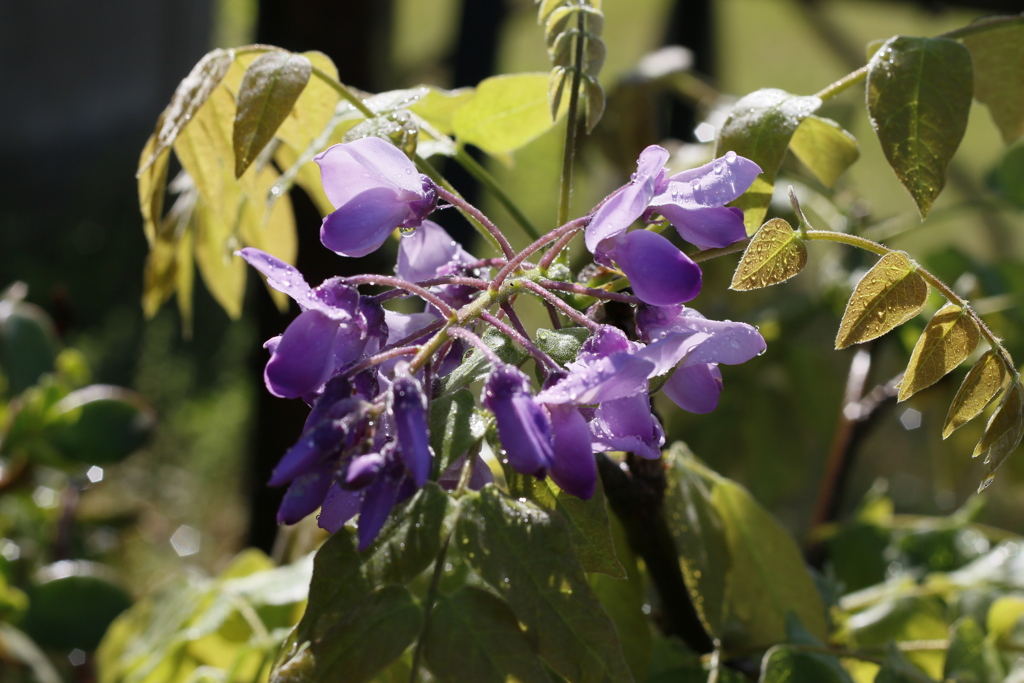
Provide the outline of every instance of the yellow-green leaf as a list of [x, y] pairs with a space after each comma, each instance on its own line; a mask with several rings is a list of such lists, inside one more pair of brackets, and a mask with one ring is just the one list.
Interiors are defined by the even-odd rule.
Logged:
[[905, 400], [917, 392], [935, 383], [965, 360], [976, 348], [980, 340], [980, 329], [972, 317], [958, 305], [949, 303], [936, 313], [925, 328], [913, 351], [899, 391], [898, 401]]
[[788, 148], [815, 176], [825, 187], [832, 187], [836, 181], [859, 157], [859, 145], [854, 137], [833, 120], [812, 115], [803, 120], [794, 133]]
[[847, 304], [836, 340], [836, 349], [842, 349], [854, 344], [868, 341], [883, 335], [918, 314], [923, 308], [928, 296], [928, 285], [904, 252], [890, 252], [881, 258], [877, 264], [860, 280]]
[[[287, 117], [282, 121], [275, 136], [295, 150], [304, 150], [327, 126], [330, 122], [340, 97], [336, 90], [317, 77], [312, 77], [302, 91]], [[304, 57], [315, 67], [336, 79], [337, 70], [330, 58], [318, 51], [303, 52]]]
[[[238, 233], [245, 245], [258, 248], [288, 263], [294, 263], [297, 256], [297, 237], [294, 216], [290, 199], [286, 194], [271, 204], [263, 200], [278, 181], [279, 174], [269, 165], [261, 169], [254, 178], [244, 197], [239, 220]], [[267, 289], [279, 310], [286, 311], [289, 304], [288, 295], [271, 288]]]
[[800, 272], [807, 263], [807, 251], [802, 239], [783, 218], [775, 218], [765, 223], [754, 236], [738, 264], [729, 289], [740, 291], [756, 289], [780, 283], [791, 278]]
[[962, 40], [970, 51], [974, 67], [974, 96], [988, 107], [993, 119], [1007, 145], [1024, 134], [1024, 24], [1018, 23], [989, 30], [966, 37]]
[[1010, 374], [1000, 354], [995, 350], [989, 350], [974, 365], [965, 378], [952, 402], [945, 421], [942, 436], [944, 440], [955, 430], [981, 413], [1006, 385], [1010, 378]]
[[602, 117], [605, 109], [605, 95], [603, 89], [596, 77], [586, 73], [584, 80], [584, 91], [586, 95], [585, 104], [585, 118], [588, 135], [593, 130]]
[[140, 167], [152, 156], [154, 160], [138, 174], [137, 181], [140, 208], [143, 218], [144, 233], [151, 248], [156, 238], [157, 227], [160, 221], [163, 207], [170, 150], [165, 148], [154, 156], [157, 143], [157, 137], [154, 133], [147, 141], [140, 156]]
[[757, 163], [763, 170], [746, 193], [730, 205], [743, 209], [747, 235], [752, 235], [762, 223], [772, 196], [775, 177], [794, 133], [803, 120], [809, 116], [821, 106], [821, 100], [814, 96], [797, 96], [778, 89], [762, 89], [743, 97], [737, 102], [723, 126], [716, 141], [715, 156], [720, 157], [730, 150]]
[[491, 155], [501, 155], [515, 151], [549, 130], [554, 124], [548, 108], [548, 75], [544, 73], [523, 73], [497, 76], [486, 79], [479, 84], [473, 98], [455, 112], [452, 118], [453, 131], [460, 144], [473, 144]]
[[235, 176], [240, 177], [272, 138], [279, 127], [289, 114], [308, 82], [311, 74], [312, 64], [306, 56], [280, 51], [273, 51], [261, 55], [249, 65], [242, 80], [236, 99], [237, 104], [232, 137], [235, 160]]
[[199, 199], [193, 214], [195, 237], [195, 260], [204, 281], [211, 294], [233, 320], [241, 317], [246, 277], [246, 264], [240, 257], [234, 256], [233, 252], [242, 245], [230, 241], [231, 230], [212, 209]]
[[193, 114], [199, 110], [219, 84], [234, 60], [234, 53], [230, 50], [215, 49], [204, 56], [181, 82], [175, 91], [169, 104], [158, 120], [157, 128], [154, 134], [156, 138], [149, 155], [141, 159], [137, 174], [142, 174], [150, 165], [154, 163], [166, 149], [172, 145], [183, 128], [191, 121]]
[[407, 108], [432, 126], [440, 133], [450, 136], [453, 132], [452, 121], [454, 114], [471, 100], [475, 92], [474, 88], [462, 88], [454, 90], [445, 90], [428, 85], [429, 91], [427, 95]]
[[990, 419], [985, 432], [974, 449], [973, 457], [985, 454], [984, 463], [986, 467], [985, 478], [979, 488], [983, 489], [991, 483], [995, 471], [1012, 451], [1018, 446], [1024, 433], [1024, 391], [1018, 376], [1007, 390], [1001, 403]]
[[973, 89], [971, 53], [961, 44], [948, 38], [923, 38], [894, 36], [869, 60], [867, 80], [867, 104], [871, 122], [881, 143], [885, 156], [901, 182], [914, 198], [922, 217], [926, 216], [945, 183], [946, 169], [966, 130]]

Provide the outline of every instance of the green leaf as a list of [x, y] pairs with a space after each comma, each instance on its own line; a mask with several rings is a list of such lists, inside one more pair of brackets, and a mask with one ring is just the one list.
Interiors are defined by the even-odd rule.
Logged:
[[860, 157], [859, 145], [854, 137], [833, 120], [812, 115], [804, 119], [797, 128], [790, 141], [789, 148], [793, 153], [815, 176], [825, 187], [833, 187], [838, 178]]
[[503, 600], [484, 590], [470, 586], [463, 586], [450, 596], [441, 599], [432, 611], [430, 628], [425, 643], [425, 656], [428, 669], [441, 682], [459, 683], [463, 681], [503, 683], [511, 678], [522, 683], [549, 683], [551, 680], [536, 655], [535, 648], [521, 631], [515, 615]]
[[980, 329], [972, 317], [958, 305], [948, 303], [932, 317], [915, 346], [899, 390], [898, 401], [905, 400], [917, 392], [933, 384], [957, 367], [974, 351], [980, 340]]
[[881, 336], [915, 316], [922, 310], [927, 299], [929, 289], [927, 283], [905, 253], [893, 251], [883, 256], [876, 264], [858, 283], [847, 304], [836, 340], [836, 349], [843, 349], [853, 344], [866, 342]]
[[149, 137], [140, 155], [140, 169], [151, 156], [153, 161], [143, 170], [138, 173], [137, 180], [137, 186], [140, 208], [143, 218], [144, 233], [151, 248], [155, 240], [158, 226], [160, 222], [164, 200], [170, 152], [170, 148], [166, 147], [160, 152], [154, 155], [158, 138], [155, 133]]
[[745, 250], [734, 274], [730, 289], [738, 291], [743, 291], [761, 288], [780, 283], [793, 277], [801, 271], [807, 262], [807, 252], [803, 240], [784, 219], [774, 218], [762, 225]]
[[236, 178], [240, 177], [274, 136], [280, 125], [288, 116], [309, 81], [312, 68], [310, 60], [303, 55], [280, 51], [272, 51], [259, 56], [247, 67], [236, 97], [237, 106], [232, 137], [235, 161], [234, 170]]
[[706, 631], [716, 638], [723, 638], [728, 614], [728, 588], [732, 574], [732, 564], [722, 519], [712, 502], [712, 492], [716, 479], [709, 471], [699, 465], [685, 445], [676, 442], [667, 453], [667, 485], [664, 496], [664, 515], [674, 538], [685, 583], [690, 594], [690, 598]]
[[455, 546], [472, 568], [508, 602], [520, 622], [538, 637], [540, 655], [550, 667], [573, 682], [633, 681], [625, 663], [615, 628], [588, 585], [583, 571], [571, 550], [571, 536], [563, 520], [532, 504], [508, 498], [492, 485], [488, 485], [479, 492], [466, 496], [455, 529]]
[[991, 29], [966, 37], [962, 40], [969, 50], [973, 61], [974, 73], [974, 97], [987, 106], [1006, 143], [1009, 144], [1024, 134], [1024, 25], [1019, 23]]
[[867, 103], [869, 115], [890, 166], [914, 199], [922, 216], [926, 216], [945, 183], [946, 169], [966, 130], [973, 88], [971, 54], [962, 44], [950, 39], [894, 36], [869, 61], [867, 80]]
[[1024, 209], [1024, 141], [1007, 149], [998, 164], [989, 177], [994, 190], [1017, 209]]
[[92, 385], [68, 394], [55, 406], [44, 427], [44, 434], [64, 457], [76, 463], [91, 464], [104, 464], [117, 462], [127, 457], [143, 446], [152, 435], [156, 422], [155, 412], [138, 393], [123, 388], [106, 385]]
[[752, 235], [762, 223], [771, 199], [776, 174], [792, 138], [800, 123], [821, 106], [821, 100], [814, 96], [797, 96], [778, 89], [762, 89], [741, 98], [734, 106], [718, 136], [714, 156], [719, 157], [731, 150], [757, 163], [763, 171], [744, 195], [730, 205], [742, 208], [748, 235]]
[[11, 302], [3, 301], [4, 310], [0, 310], [0, 366], [7, 381], [7, 393], [14, 397], [37, 383], [43, 374], [52, 371], [57, 353], [57, 336], [49, 317], [40, 307], [23, 302]]
[[525, 498], [549, 511], [557, 511], [568, 523], [573, 546], [584, 571], [605, 573], [618, 579], [626, 579], [626, 572], [616, 557], [602, 483], [597, 479], [593, 496], [587, 501], [561, 490], [549, 477], [541, 480], [509, 470], [506, 477], [510, 494], [514, 497]]
[[453, 131], [459, 144], [473, 144], [491, 155], [506, 155], [524, 146], [552, 128], [554, 124], [548, 108], [548, 75], [540, 73], [526, 73], [497, 76], [486, 79], [479, 84], [473, 98], [455, 112], [452, 118]]
[[[883, 646], [892, 641], [943, 639], [948, 636], [947, 608], [939, 598], [932, 596], [912, 596], [881, 600], [872, 606], [853, 615], [847, 622], [847, 630], [850, 640], [850, 648], [863, 649]], [[911, 660], [934, 678], [941, 677], [944, 655], [942, 651], [918, 651], [909, 654]], [[924, 679], [918, 673], [919, 681]]]
[[1011, 375], [1002, 357], [995, 349], [991, 349], [978, 360], [966, 376], [952, 402], [945, 421], [942, 436], [944, 440], [954, 431], [981, 413], [1009, 382]]
[[887, 647], [886, 658], [876, 676], [875, 683], [922, 683], [931, 679], [925, 675], [907, 659], [894, 642], [889, 642]]
[[[484, 378], [490, 371], [490, 363], [484, 355], [474, 347], [467, 354], [460, 365], [441, 381], [440, 395], [444, 395], [458, 390], [474, 382]], [[522, 364], [530, 356], [508, 337], [494, 329], [489, 327], [481, 338], [504, 362], [517, 366]]]
[[131, 599], [124, 589], [102, 576], [102, 569], [88, 562], [67, 560], [41, 570], [47, 580], [29, 589], [29, 609], [21, 626], [29, 636], [42, 646], [67, 649], [78, 648], [88, 651], [95, 649], [109, 626], [119, 614], [131, 606]]
[[852, 683], [850, 676], [842, 667], [837, 658], [818, 653], [801, 652], [781, 645], [768, 650], [763, 661], [760, 683]]
[[985, 477], [979, 489], [986, 488], [993, 480], [994, 472], [1005, 459], [1019, 444], [1024, 433], [1024, 389], [1021, 385], [1020, 377], [1016, 375], [1008, 388], [1000, 404], [988, 422], [985, 432], [974, 449], [973, 456], [985, 455], [984, 463], [986, 467]]
[[569, 327], [556, 330], [540, 328], [536, 331], [536, 344], [538, 348], [550, 356], [560, 364], [564, 365], [574, 361], [582, 345], [591, 334], [590, 330], [582, 327]]
[[24, 664], [29, 670], [37, 683], [62, 683], [63, 679], [44, 652], [24, 633], [8, 623], [0, 621], [0, 646], [7, 659]]
[[[234, 60], [234, 53], [230, 50], [215, 49], [204, 56], [181, 82], [176, 89], [167, 107], [158, 119], [154, 140], [148, 156], [144, 154], [136, 174], [141, 176], [151, 165], [156, 164], [177, 138], [179, 134], [190, 122], [193, 116], [203, 105], [222, 80]], [[158, 169], [156, 177], [165, 172]], [[154, 220], [159, 216], [153, 215]]]
[[390, 585], [379, 589], [327, 630], [321, 639], [314, 641], [310, 649], [315, 659], [315, 673], [311, 680], [315, 683], [333, 683], [339, 681], [362, 683], [369, 680], [393, 661], [414, 641], [422, 628], [423, 612], [403, 586]]
[[233, 254], [234, 249], [242, 245], [230, 241], [234, 234], [231, 226], [227, 224], [204, 202], [200, 198], [197, 202], [193, 216], [195, 239], [195, 262], [210, 293], [231, 319], [237, 320], [241, 317], [247, 274], [247, 268], [244, 261]]
[[[290, 112], [283, 120], [275, 135], [294, 150], [302, 151], [323, 132], [331, 120], [340, 97], [337, 91], [318, 77], [310, 79], [294, 104]], [[312, 66], [321, 70], [334, 79], [338, 77], [336, 67], [328, 56], [318, 51], [309, 51], [301, 54]]]
[[443, 471], [462, 455], [466, 453], [473, 444], [484, 437], [487, 422], [475, 411], [475, 400], [469, 390], [462, 389], [453, 393], [445, 395], [431, 401], [429, 421], [430, 431], [430, 441], [436, 457], [441, 459], [440, 471]]
[[799, 549], [794, 540], [765, 509], [760, 506], [744, 488], [729, 480], [720, 477], [712, 492], [712, 503], [721, 517], [731, 560], [732, 573], [729, 584], [729, 615], [743, 624], [750, 645], [766, 645], [784, 640], [786, 633], [785, 625], [787, 611], [795, 614], [810, 634], [822, 641], [827, 637], [825, 609], [813, 580], [805, 566]]
[[374, 543], [362, 553], [358, 553], [356, 535], [346, 527], [330, 537], [316, 554], [309, 594], [309, 606], [299, 626], [299, 641], [317, 637], [338, 622], [372, 591], [388, 584], [405, 584], [422, 572], [436, 559], [442, 543], [452, 529], [450, 497], [431, 481], [402, 508], [395, 510], [385, 524]]
[[454, 90], [449, 90], [428, 86], [429, 90], [428, 94], [407, 109], [420, 117], [439, 132], [445, 135], [450, 135], [454, 132], [452, 120], [456, 112], [472, 100], [476, 90], [472, 88], [461, 88]]
[[984, 631], [972, 618], [964, 617], [954, 624], [952, 637], [944, 666], [944, 680], [967, 681], [974, 683], [999, 683], [1004, 680], [998, 653], [992, 641], [986, 639]]

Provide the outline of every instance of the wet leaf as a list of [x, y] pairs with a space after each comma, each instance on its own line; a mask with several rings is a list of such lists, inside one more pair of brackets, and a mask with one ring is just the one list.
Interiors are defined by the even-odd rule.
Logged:
[[152, 161], [146, 168], [138, 173], [137, 184], [140, 208], [143, 218], [144, 233], [151, 248], [156, 238], [157, 228], [161, 220], [167, 177], [170, 148], [166, 147], [160, 152], [154, 155], [157, 142], [157, 137], [155, 132], [147, 141], [140, 156], [140, 167], [152, 156]]
[[973, 88], [971, 54], [962, 44], [950, 39], [895, 36], [886, 42], [868, 63], [867, 102], [869, 115], [889, 164], [916, 202], [922, 217], [926, 216], [945, 183], [946, 169], [966, 130]]
[[182, 129], [191, 121], [192, 117], [206, 101], [224, 77], [234, 60], [234, 53], [230, 50], [215, 49], [204, 56], [181, 82], [175, 91], [168, 106], [158, 120], [154, 140], [149, 155], [141, 158], [137, 175], [143, 174], [151, 165], [156, 163], [167, 149], [174, 143]]
[[986, 467], [984, 480], [980, 488], [985, 488], [991, 483], [994, 472], [1019, 444], [1024, 433], [1024, 389], [1022, 389], [1020, 378], [1016, 377], [1007, 390], [1000, 404], [988, 422], [985, 432], [974, 449], [973, 456], [975, 457], [985, 454], [984, 463]]
[[596, 77], [592, 76], [588, 74], [584, 80], [584, 85], [586, 97], [585, 102], [585, 113], [586, 129], [588, 134], [592, 132], [601, 119], [604, 113], [606, 100], [604, 91]]
[[355, 609], [329, 628], [321, 638], [313, 641], [310, 649], [315, 660], [314, 673], [311, 680], [315, 683], [343, 681], [354, 683], [369, 681], [381, 670], [400, 656], [418, 635], [422, 626], [423, 612], [406, 588], [396, 585], [389, 585], [379, 589], [359, 604]]
[[768, 221], [756, 232], [738, 264], [729, 289], [740, 291], [756, 289], [780, 283], [791, 278], [800, 272], [807, 263], [807, 251], [802, 239], [784, 219], [776, 218]]
[[794, 133], [802, 122], [821, 106], [821, 100], [813, 96], [797, 96], [778, 89], [762, 89], [743, 97], [737, 102], [720, 131], [716, 143], [714, 157], [720, 157], [730, 150], [757, 163], [763, 171], [744, 195], [730, 205], [742, 208], [748, 235], [752, 235], [762, 223], [772, 196], [775, 177]]
[[554, 124], [548, 106], [548, 73], [523, 73], [489, 77], [479, 84], [472, 99], [456, 111], [452, 118], [453, 131], [460, 144], [473, 144], [491, 155], [503, 155], [517, 150], [552, 128]]
[[549, 666], [570, 680], [584, 683], [606, 681], [633, 681], [624, 660], [615, 627], [597, 601], [572, 550], [570, 533], [562, 519], [528, 502], [519, 502], [504, 495], [493, 485], [487, 485], [480, 492], [465, 496], [452, 543], [472, 568], [506, 600], [521, 623], [538, 637], [540, 655]]
[[929, 322], [914, 348], [899, 391], [898, 400], [903, 401], [919, 391], [935, 383], [963, 362], [976, 348], [980, 340], [980, 329], [972, 317], [958, 305], [949, 303], [937, 312]]
[[602, 483], [597, 479], [592, 497], [586, 501], [563, 491], [548, 477], [541, 480], [509, 470], [506, 476], [511, 496], [525, 498], [547, 510], [556, 511], [567, 521], [573, 547], [585, 572], [600, 572], [619, 579], [626, 578], [625, 570], [616, 557]]
[[[328, 126], [340, 98], [338, 92], [318, 77], [311, 77], [288, 114], [281, 123], [275, 135], [294, 150], [303, 150]], [[312, 67], [318, 68], [332, 78], [338, 79], [337, 69], [329, 57], [318, 51], [303, 52], [301, 56], [308, 60]]]
[[503, 683], [511, 678], [522, 683], [547, 683], [551, 680], [537, 657], [535, 650], [520, 628], [515, 615], [505, 602], [487, 591], [471, 586], [463, 586], [448, 597], [440, 599], [432, 612], [430, 628], [425, 643], [425, 658], [428, 669], [438, 681], [456, 683], [464, 681]]
[[974, 97], [988, 107], [993, 119], [1000, 131], [1005, 142], [1009, 144], [1024, 134], [1024, 25], [1018, 23], [984, 31], [964, 38], [963, 42], [970, 51], [974, 69]]
[[866, 342], [883, 335], [918, 314], [922, 309], [927, 299], [929, 288], [923, 277], [917, 272], [916, 267], [903, 252], [890, 252], [881, 258], [871, 270], [858, 283], [847, 304], [836, 340], [836, 349], [843, 349], [853, 344]]
[[473, 97], [476, 89], [470, 88], [461, 88], [454, 90], [446, 90], [428, 85], [429, 93], [408, 108], [413, 113], [420, 117], [444, 135], [449, 135], [453, 134], [452, 120], [456, 112], [468, 103]]
[[569, 327], [556, 330], [540, 328], [536, 331], [536, 343], [538, 347], [559, 363], [563, 365], [574, 361], [583, 343], [590, 335], [590, 330], [580, 327]]
[[486, 422], [475, 411], [475, 401], [471, 392], [465, 388], [433, 400], [430, 405], [430, 441], [436, 457], [441, 459], [440, 470], [443, 471], [462, 455], [477, 441], [483, 438], [486, 430]]
[[953, 400], [945, 421], [942, 436], [946, 439], [955, 430], [981, 413], [990, 402], [994, 399], [1010, 380], [1010, 374], [1000, 354], [995, 350], [989, 350], [979, 359], [968, 373]]
[[[461, 364], [442, 380], [439, 394], [443, 395], [459, 389], [485, 377], [490, 371], [490, 363], [478, 349], [472, 348], [465, 355]], [[525, 362], [528, 357], [528, 353], [506, 336], [493, 328], [488, 328], [482, 337], [483, 341], [506, 363], [518, 366]]]
[[235, 161], [234, 170], [236, 178], [240, 177], [274, 136], [280, 125], [288, 116], [309, 81], [312, 68], [310, 60], [305, 56], [282, 51], [274, 51], [260, 55], [247, 67], [236, 97], [237, 104], [232, 137]]
[[796, 129], [789, 144], [789, 149], [814, 175], [825, 187], [832, 187], [840, 176], [860, 157], [859, 145], [854, 137], [833, 120], [812, 115], [804, 119]]

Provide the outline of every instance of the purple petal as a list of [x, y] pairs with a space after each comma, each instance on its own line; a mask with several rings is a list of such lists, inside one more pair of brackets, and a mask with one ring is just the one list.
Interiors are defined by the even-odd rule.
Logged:
[[264, 376], [267, 389], [276, 396], [287, 398], [295, 398], [315, 390], [327, 380], [333, 367], [334, 342], [339, 323], [317, 310], [307, 310], [293, 320], [282, 336], [265, 368]]
[[333, 404], [320, 421], [311, 429], [304, 431], [299, 440], [287, 451], [273, 471], [268, 486], [280, 486], [293, 480], [300, 475], [354, 442], [362, 436], [365, 419], [365, 403], [356, 399], [344, 399]]
[[431, 221], [424, 221], [412, 234], [404, 235], [400, 240], [398, 253], [397, 270], [398, 276], [412, 283], [437, 277], [438, 271], [452, 262], [472, 262], [472, 258], [442, 227]]
[[581, 362], [587, 362], [610, 356], [615, 353], [632, 351], [635, 347], [621, 330], [609, 325], [602, 325], [585, 340], [576, 359]]
[[333, 477], [333, 464], [327, 463], [304, 473], [298, 477], [292, 482], [287, 491], [277, 513], [277, 523], [282, 524], [293, 524], [298, 522], [321, 506], [332, 483]]
[[321, 230], [321, 242], [329, 249], [340, 255], [352, 257], [364, 256], [378, 249], [387, 239], [393, 230], [406, 220], [410, 211], [408, 204], [392, 189], [382, 187], [369, 189], [357, 195], [323, 219]]
[[537, 397], [540, 402], [548, 404], [568, 404], [581, 405], [613, 400], [629, 396], [646, 389], [647, 380], [654, 370], [654, 366], [650, 361], [622, 352], [586, 363], [573, 363], [568, 366], [569, 373], [565, 378], [541, 392]]
[[696, 209], [722, 206], [742, 195], [752, 184], [761, 171], [757, 163], [728, 151], [726, 155], [703, 166], [685, 171], [669, 177], [665, 188], [651, 201], [651, 206], [660, 210], [666, 205], [670, 204], [686, 209]]
[[337, 209], [357, 195], [369, 189], [380, 187], [387, 187], [417, 196], [407, 199], [412, 200], [423, 194], [420, 176], [411, 160], [393, 145], [379, 138], [371, 137], [333, 146], [313, 158], [320, 167], [323, 188], [329, 199]]
[[334, 351], [334, 370], [339, 369], [346, 365], [362, 358], [368, 342], [363, 326], [356, 321], [348, 321], [339, 325], [336, 337]]
[[387, 473], [378, 478], [366, 491], [359, 511], [358, 532], [359, 544], [358, 549], [361, 553], [373, 542], [397, 501], [400, 479]]
[[385, 463], [384, 457], [379, 453], [372, 453], [355, 457], [349, 463], [345, 476], [345, 487], [354, 490], [366, 487], [375, 479]]
[[725, 247], [747, 237], [742, 210], [735, 207], [717, 207], [694, 210], [686, 209], [673, 205], [665, 205], [657, 208], [659, 212], [674, 225], [680, 236], [686, 241], [702, 249], [707, 249]]
[[663, 387], [662, 392], [681, 408], [689, 412], [702, 414], [711, 412], [716, 408], [722, 388], [722, 378], [719, 370], [715, 364], [699, 364], [681, 367], [670, 377]]
[[629, 183], [618, 190], [599, 208], [585, 231], [586, 246], [591, 253], [595, 252], [600, 242], [623, 232], [644, 213], [655, 194], [660, 173], [669, 156], [667, 150], [653, 144], [643, 151], [638, 160], [638, 170]]
[[363, 297], [360, 300], [357, 314], [366, 331], [367, 339], [367, 345], [364, 353], [371, 354], [377, 353], [387, 342], [389, 334], [385, 310], [379, 303]]
[[430, 448], [427, 421], [426, 399], [421, 385], [415, 377], [408, 375], [400, 375], [394, 380], [391, 397], [391, 409], [398, 442], [402, 457], [417, 487], [422, 487], [429, 477], [433, 456]]
[[683, 361], [683, 365], [710, 363], [721, 363], [732, 365], [744, 363], [765, 351], [766, 343], [756, 328], [748, 324], [739, 322], [709, 320], [689, 309], [688, 314], [679, 318], [677, 324], [682, 330], [694, 333], [708, 335], [707, 339], [695, 346]]
[[652, 413], [649, 398], [645, 391], [630, 397], [603, 403], [598, 407], [590, 424], [594, 450], [620, 450], [632, 452], [641, 457], [655, 459], [660, 458], [660, 448], [664, 445], [665, 437], [660, 424]]
[[251, 247], [247, 247], [235, 252], [236, 255], [240, 256], [259, 272], [267, 278], [267, 285], [287, 295], [297, 302], [301, 302], [308, 298], [310, 291], [310, 287], [300, 272], [293, 266], [261, 250]]
[[[480, 456], [475, 456], [474, 467], [468, 483], [469, 490], [478, 490], [487, 484], [494, 482], [494, 476], [486, 462]], [[456, 489], [464, 467], [466, 455], [465, 454], [453, 462], [441, 475], [438, 479], [438, 484], [446, 490], [451, 491]]]
[[485, 384], [483, 403], [495, 416], [500, 440], [512, 467], [520, 472], [540, 477], [552, 464], [554, 457], [552, 448], [550, 425], [547, 415], [539, 404], [529, 393], [529, 380], [523, 373], [513, 366], [494, 367]]
[[324, 500], [320, 514], [317, 519], [319, 527], [324, 529], [331, 533], [336, 532], [359, 511], [363, 497], [363, 492], [346, 490], [336, 483], [329, 488]]
[[652, 363], [655, 368], [650, 372], [650, 377], [659, 376], [668, 372], [682, 360], [689, 357], [694, 350], [710, 339], [710, 335], [699, 333], [681, 333], [676, 332], [668, 334], [637, 352], [636, 356]]
[[615, 237], [611, 255], [628, 278], [636, 296], [648, 304], [659, 305], [669, 305], [681, 303], [691, 300], [700, 292], [702, 276], [699, 266], [661, 235], [650, 231], [638, 230]]
[[591, 442], [589, 428], [579, 410], [572, 407], [551, 405], [547, 407], [551, 423], [553, 438], [554, 462], [549, 472], [552, 478], [560, 488], [584, 500], [588, 499], [593, 495], [597, 473]]

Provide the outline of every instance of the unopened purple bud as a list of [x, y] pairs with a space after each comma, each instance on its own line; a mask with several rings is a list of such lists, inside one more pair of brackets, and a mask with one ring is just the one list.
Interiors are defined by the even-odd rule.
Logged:
[[324, 463], [300, 475], [293, 480], [287, 491], [277, 512], [277, 523], [282, 524], [295, 524], [321, 506], [332, 483], [333, 475], [333, 463]]
[[702, 274], [698, 265], [660, 234], [644, 230], [637, 230], [612, 238], [610, 248], [602, 246], [630, 280], [635, 295], [646, 303], [656, 305], [669, 305], [683, 303], [696, 297], [701, 288]]
[[303, 433], [298, 442], [287, 451], [275, 468], [268, 484], [272, 486], [280, 486], [291, 481], [320, 462], [355, 444], [362, 436], [366, 420], [366, 402], [350, 398], [335, 403], [320, 422]]
[[432, 460], [427, 423], [427, 403], [421, 384], [413, 375], [405, 374], [400, 368], [393, 384], [391, 394], [391, 410], [400, 451], [403, 459], [417, 487], [423, 486], [429, 477]]
[[549, 472], [552, 478], [559, 487], [573, 495], [585, 500], [593, 495], [597, 473], [589, 429], [586, 421], [577, 408], [563, 405], [548, 405], [547, 409], [550, 417], [553, 436], [554, 462]]
[[360, 552], [366, 549], [376, 537], [398, 499], [400, 486], [403, 478], [401, 471], [388, 466], [365, 491], [359, 511], [358, 533], [359, 543], [358, 548]]
[[495, 415], [499, 436], [509, 462], [513, 468], [522, 473], [542, 477], [554, 461], [550, 423], [546, 413], [529, 391], [529, 379], [512, 365], [494, 367], [485, 384], [482, 402]]
[[384, 457], [379, 453], [372, 453], [354, 457], [349, 464], [345, 476], [345, 487], [354, 490], [363, 488], [371, 483], [376, 477], [384, 464]]
[[363, 491], [352, 491], [342, 488], [340, 484], [336, 482], [330, 488], [327, 493], [317, 520], [319, 527], [324, 529], [331, 533], [338, 531], [344, 524], [358, 513], [363, 499]]

